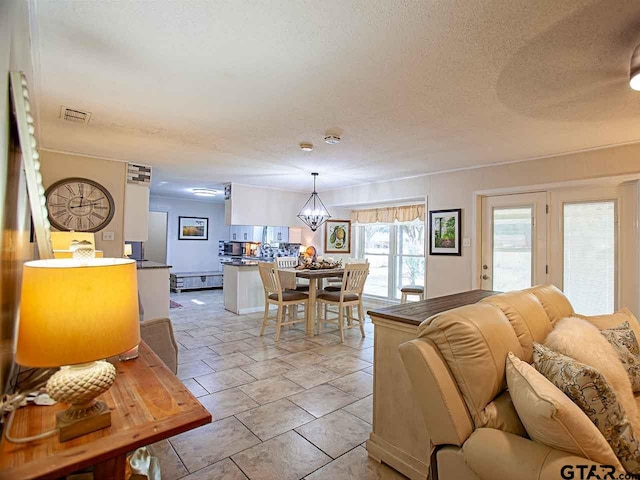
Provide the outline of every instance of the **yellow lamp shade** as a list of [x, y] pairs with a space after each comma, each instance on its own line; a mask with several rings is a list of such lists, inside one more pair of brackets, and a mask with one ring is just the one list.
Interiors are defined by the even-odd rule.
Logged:
[[80, 262], [72, 259], [58, 259], [27, 262], [24, 266], [16, 358], [17, 364], [33, 367], [54, 367], [89, 362], [118, 354], [133, 348], [140, 342], [136, 263], [132, 259], [96, 258]]

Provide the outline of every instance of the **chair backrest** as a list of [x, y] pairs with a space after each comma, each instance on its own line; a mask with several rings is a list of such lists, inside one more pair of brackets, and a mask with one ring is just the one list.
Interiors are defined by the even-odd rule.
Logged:
[[278, 274], [277, 263], [273, 262], [260, 262], [258, 264], [259, 272], [263, 285], [265, 292], [267, 296], [273, 293], [281, 294], [282, 290]]
[[298, 266], [298, 258], [296, 257], [276, 257], [276, 263], [278, 268], [294, 268]]
[[349, 263], [345, 265], [341, 294], [350, 294], [354, 293], [360, 295], [363, 290], [365, 282], [369, 272], [369, 263]]

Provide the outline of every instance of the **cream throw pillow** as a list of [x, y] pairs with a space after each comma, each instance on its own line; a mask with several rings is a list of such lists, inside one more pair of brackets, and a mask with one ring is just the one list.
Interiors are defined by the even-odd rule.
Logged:
[[593, 368], [603, 375], [607, 382], [614, 392], [617, 400], [625, 412], [635, 432], [640, 432], [640, 417], [637, 404], [635, 400], [629, 376], [621, 361], [617, 352], [595, 326], [582, 319], [574, 317], [567, 317], [557, 322], [553, 331], [547, 336], [544, 345], [554, 351], [562, 354]]
[[552, 383], [530, 365], [509, 352], [506, 362], [506, 377], [510, 395], [517, 412], [531, 439], [550, 447], [568, 452], [602, 464], [613, 465], [619, 471], [624, 471], [616, 456], [604, 437], [583, 411]]

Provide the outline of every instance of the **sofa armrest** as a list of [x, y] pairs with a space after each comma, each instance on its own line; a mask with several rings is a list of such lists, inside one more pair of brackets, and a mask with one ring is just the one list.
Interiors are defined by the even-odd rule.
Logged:
[[428, 338], [419, 338], [400, 344], [399, 349], [404, 366], [412, 385], [417, 404], [421, 407], [425, 424], [433, 445], [450, 445], [461, 446], [473, 431], [474, 426], [459, 389], [437, 347]]
[[[512, 480], [516, 478], [520, 480], [562, 480], [570, 478], [588, 478], [589, 469], [593, 467], [600, 478], [607, 478], [606, 473], [613, 474], [615, 470], [613, 466], [604, 466], [596, 462], [559, 450], [554, 449], [528, 439], [495, 429], [481, 428], [475, 431], [467, 440], [463, 446], [464, 458], [471, 470], [483, 480]], [[580, 469], [584, 469], [584, 474], [580, 476]]]
[[175, 375], [177, 373], [178, 353], [178, 348], [175, 339], [171, 322], [169, 318], [157, 318], [141, 321], [140, 326], [141, 338], [166, 365]]

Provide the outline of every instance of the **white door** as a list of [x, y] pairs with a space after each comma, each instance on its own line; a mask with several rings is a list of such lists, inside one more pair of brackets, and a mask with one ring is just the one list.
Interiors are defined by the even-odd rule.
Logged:
[[618, 267], [619, 245], [619, 207], [623, 192], [618, 186], [593, 189], [579, 189], [551, 192], [550, 197], [551, 246], [550, 263], [550, 281], [563, 290], [578, 313], [590, 315], [610, 313], [617, 309], [619, 282]]
[[482, 197], [482, 241], [481, 288], [486, 290], [509, 291], [527, 288], [547, 281], [547, 232], [546, 209], [547, 194], [543, 192], [533, 193]]

